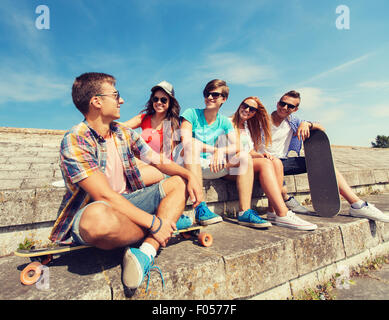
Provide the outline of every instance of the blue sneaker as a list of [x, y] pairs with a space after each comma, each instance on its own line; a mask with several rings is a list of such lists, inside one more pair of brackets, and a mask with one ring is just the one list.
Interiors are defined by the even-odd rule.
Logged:
[[190, 228], [188, 227], [192, 226], [193, 222], [192, 218], [183, 214], [180, 217], [176, 223], [177, 230], [180, 230]]
[[212, 212], [207, 206], [205, 202], [201, 202], [195, 209], [195, 217], [197, 222], [201, 225], [207, 225], [217, 223], [223, 221], [222, 217]]
[[257, 228], [259, 229], [266, 228], [270, 227], [272, 224], [266, 220], [260, 217], [256, 211], [251, 209], [247, 209], [242, 215], [238, 215], [238, 223], [242, 225]]
[[146, 291], [147, 293], [149, 283], [150, 275], [150, 271], [153, 269], [157, 269], [159, 272], [162, 279], [163, 287], [164, 285], [164, 280], [160, 268], [154, 265], [154, 259], [151, 259], [144, 253], [137, 248], [127, 248], [123, 258], [123, 269], [122, 276], [123, 282], [125, 286], [131, 289], [135, 289], [139, 287], [143, 281], [145, 276], [148, 276]]

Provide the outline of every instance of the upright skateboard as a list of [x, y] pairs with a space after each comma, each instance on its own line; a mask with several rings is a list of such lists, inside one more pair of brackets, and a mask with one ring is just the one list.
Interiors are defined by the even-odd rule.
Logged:
[[331, 217], [335, 216], [339, 213], [341, 205], [340, 201], [339, 190], [329, 140], [325, 132], [318, 130], [314, 130], [310, 132], [310, 137], [304, 141], [304, 148], [308, 179], [313, 207], [316, 213], [324, 217]]

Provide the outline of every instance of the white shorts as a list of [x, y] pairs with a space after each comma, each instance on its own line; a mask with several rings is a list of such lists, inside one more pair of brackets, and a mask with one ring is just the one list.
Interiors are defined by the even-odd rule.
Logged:
[[[221, 169], [223, 170], [217, 172], [213, 172], [211, 171], [209, 166], [211, 161], [211, 157], [206, 159], [201, 157], [199, 160], [200, 160], [200, 165], [202, 169], [203, 180], [204, 179], [218, 179], [225, 176], [229, 175], [229, 170], [227, 169]], [[184, 161], [183, 157], [179, 156], [179, 154], [182, 150], [182, 147], [180, 143], [173, 151], [173, 161], [182, 166], [184, 166]]]

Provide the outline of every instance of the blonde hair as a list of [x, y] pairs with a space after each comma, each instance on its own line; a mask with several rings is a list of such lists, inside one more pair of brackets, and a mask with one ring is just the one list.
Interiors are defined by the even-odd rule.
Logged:
[[252, 96], [244, 99], [240, 104], [237, 110], [234, 114], [232, 118], [232, 122], [234, 127], [238, 129], [238, 136], [240, 139], [240, 131], [238, 127], [240, 119], [239, 109], [245, 101], [249, 100], [253, 100], [257, 103], [258, 110], [253, 117], [248, 120], [247, 119], [247, 123], [250, 134], [253, 141], [255, 150], [258, 150], [260, 145], [264, 143], [266, 147], [272, 142], [271, 135], [270, 121], [270, 117], [266, 109], [258, 97]]

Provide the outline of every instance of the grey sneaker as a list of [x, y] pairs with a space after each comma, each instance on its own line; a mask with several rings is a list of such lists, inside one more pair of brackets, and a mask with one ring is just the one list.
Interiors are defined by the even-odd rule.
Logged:
[[303, 206], [293, 197], [293, 196], [288, 199], [290, 200], [285, 201], [285, 203], [288, 209], [296, 213], [311, 213], [311, 211], [307, 209], [307, 208]]

